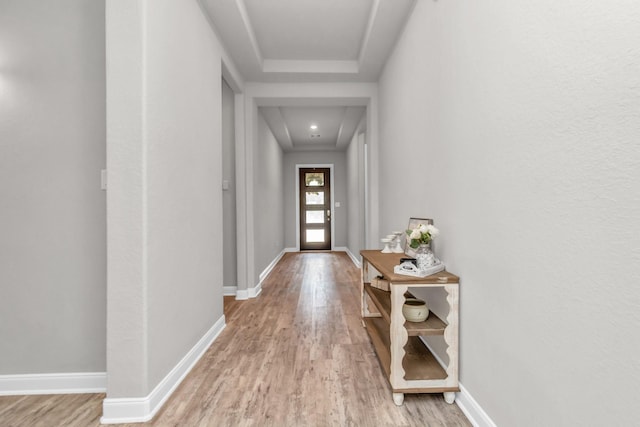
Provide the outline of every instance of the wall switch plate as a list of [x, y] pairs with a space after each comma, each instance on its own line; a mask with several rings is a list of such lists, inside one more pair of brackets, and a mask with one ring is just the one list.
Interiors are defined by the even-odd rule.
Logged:
[[230, 186], [229, 180], [223, 180], [222, 183], [222, 189], [225, 190], [229, 190]]
[[106, 169], [102, 169], [100, 174], [101, 184], [101, 190], [106, 190], [107, 188], [107, 171]]
[[339, 202], [335, 202], [335, 207], [341, 207], [341, 203]]

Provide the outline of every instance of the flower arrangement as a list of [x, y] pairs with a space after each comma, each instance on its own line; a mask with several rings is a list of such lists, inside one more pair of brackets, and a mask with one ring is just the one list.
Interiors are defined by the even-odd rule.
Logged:
[[410, 242], [409, 246], [414, 249], [418, 248], [422, 244], [428, 244], [439, 234], [439, 230], [434, 226], [430, 224], [418, 224], [417, 228], [411, 229], [407, 229], [406, 233]]

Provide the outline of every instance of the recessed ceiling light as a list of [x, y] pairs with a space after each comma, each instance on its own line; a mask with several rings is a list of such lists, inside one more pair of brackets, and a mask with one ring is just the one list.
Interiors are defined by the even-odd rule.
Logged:
[[318, 126], [314, 124], [313, 123], [310, 127], [310, 129], [315, 131], [316, 130], [318, 129]]

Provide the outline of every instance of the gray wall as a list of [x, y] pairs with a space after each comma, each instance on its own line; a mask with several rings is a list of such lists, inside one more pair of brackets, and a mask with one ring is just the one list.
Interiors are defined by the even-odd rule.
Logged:
[[289, 249], [298, 246], [296, 240], [296, 212], [298, 208], [296, 204], [296, 183], [297, 177], [296, 164], [334, 164], [334, 169], [334, 202], [340, 202], [342, 207], [334, 208], [335, 235], [333, 237], [333, 247], [346, 247], [348, 238], [347, 229], [348, 202], [347, 191], [346, 152], [287, 152], [284, 156], [284, 207], [285, 241], [284, 246]]
[[257, 113], [257, 143], [255, 147], [255, 156], [253, 176], [254, 180], [254, 235], [255, 277], [250, 285], [254, 286], [258, 283], [260, 274], [278, 255], [282, 251], [284, 238], [283, 207], [284, 196], [283, 187], [283, 151], [260, 113]]
[[[491, 2], [419, 1], [380, 80], [380, 159], [389, 166], [380, 168], [381, 231], [403, 227], [410, 215], [432, 216], [442, 233], [435, 243], [436, 252], [451, 270], [461, 276], [461, 382], [498, 426], [588, 426], [637, 424], [640, 413], [636, 401], [640, 372], [637, 335], [640, 328], [640, 250], [638, 245], [640, 204], [640, 2], [532, 2], [501, 0]], [[412, 194], [397, 189], [411, 183]]]
[[106, 301], [106, 217], [105, 194], [100, 188], [100, 170], [105, 167], [105, 1], [63, 0], [52, 2], [34, 0], [0, 1], [0, 223], [0, 374], [19, 374], [105, 371]]
[[348, 250], [358, 259], [360, 259], [359, 250], [364, 249], [365, 243], [365, 181], [364, 148], [366, 136], [365, 120], [364, 116], [354, 135], [346, 152], [347, 176], [348, 220]]
[[170, 371], [223, 315], [222, 214], [221, 46], [196, 2], [168, 1], [158, 8], [144, 8], [146, 2], [125, 0], [107, 2], [108, 156], [109, 169], [108, 214], [109, 297], [107, 350], [108, 360], [108, 398], [146, 396]]
[[222, 192], [223, 208], [223, 286], [237, 286], [237, 242], [236, 233], [237, 229], [236, 222], [236, 195], [235, 174], [236, 170], [235, 163], [235, 118], [234, 110], [235, 106], [234, 97], [234, 93], [227, 83], [223, 79], [222, 84], [222, 179], [229, 181], [229, 189]]

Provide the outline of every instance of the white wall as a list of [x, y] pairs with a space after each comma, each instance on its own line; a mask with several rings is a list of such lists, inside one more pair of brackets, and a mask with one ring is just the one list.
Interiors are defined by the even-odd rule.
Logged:
[[296, 201], [296, 183], [298, 176], [296, 168], [296, 164], [333, 164], [333, 178], [334, 202], [339, 202], [342, 206], [334, 208], [333, 218], [335, 230], [335, 234], [332, 239], [334, 247], [346, 247], [348, 238], [347, 229], [347, 222], [348, 208], [346, 157], [345, 152], [287, 152], [284, 156], [284, 200], [285, 248], [298, 248], [300, 243], [296, 241], [296, 212], [298, 208]]
[[111, 0], [107, 2], [108, 158], [109, 177], [108, 208], [109, 277], [108, 298], [108, 399], [146, 396], [222, 316], [222, 200], [221, 61], [224, 55], [221, 46], [195, 1], [170, 0], [154, 8], [145, 0]]
[[282, 150], [261, 114], [257, 112], [257, 143], [255, 147], [255, 159], [253, 171], [254, 201], [255, 214], [254, 219], [254, 234], [253, 239], [255, 262], [255, 276], [252, 283], [253, 287], [258, 284], [260, 274], [280, 253], [283, 249], [283, 205], [284, 201], [283, 184], [283, 154]]
[[[640, 326], [640, 250], [638, 245], [640, 201], [640, 2], [531, 2], [502, 0], [493, 2], [419, 1], [380, 81], [380, 156], [389, 166], [380, 169], [381, 230], [401, 227], [412, 214], [433, 217], [442, 232], [434, 247], [449, 269], [461, 276], [461, 382], [498, 426], [561, 426], [636, 425], [640, 413], [635, 402], [640, 376], [638, 333]], [[410, 182], [412, 193], [397, 191]]]
[[223, 286], [237, 287], [237, 240], [236, 236], [237, 230], [236, 221], [237, 209], [236, 211], [235, 148], [235, 108], [234, 93], [227, 83], [223, 79], [222, 87], [222, 179], [229, 182], [228, 190], [223, 190], [223, 271]]
[[50, 2], [25, 0], [0, 2], [0, 337], [0, 374], [23, 374], [93, 372], [105, 372], [106, 274], [106, 218], [105, 193], [100, 190], [100, 170], [105, 167], [105, 68], [104, 1], [65, 0]]

